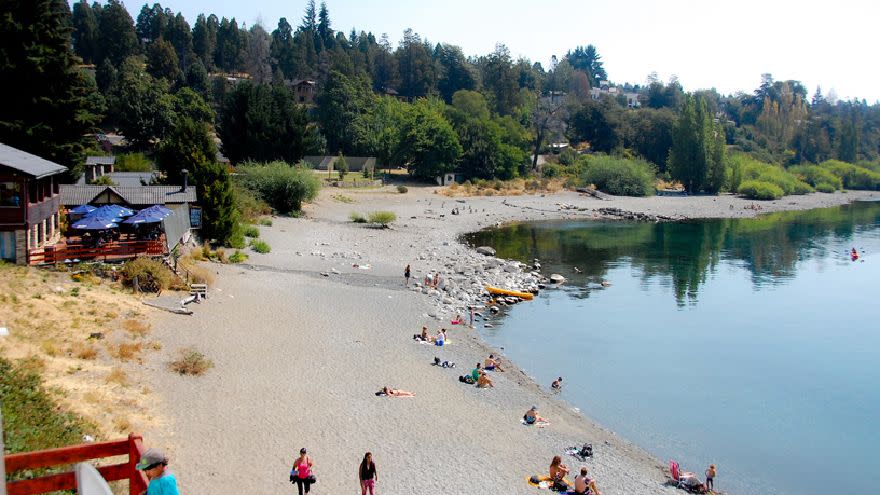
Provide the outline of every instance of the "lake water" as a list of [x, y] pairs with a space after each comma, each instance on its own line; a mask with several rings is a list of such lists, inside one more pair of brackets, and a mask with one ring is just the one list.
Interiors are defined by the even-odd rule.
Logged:
[[[880, 333], [877, 316], [880, 269], [880, 203], [866, 202], [838, 208], [767, 214], [758, 218], [651, 224], [594, 221], [526, 223], [467, 235], [469, 244], [495, 246], [500, 257], [529, 261], [540, 259], [543, 274], [560, 273], [569, 279], [561, 289], [546, 289], [533, 301], [516, 305], [490, 329], [481, 329], [481, 335], [538, 380], [547, 386], [558, 374], [564, 377], [563, 397], [590, 417], [663, 459], [677, 459], [685, 469], [702, 473], [710, 463], [718, 464], [717, 488], [735, 494], [777, 494], [874, 493], [880, 481], [876, 451], [880, 446]], [[863, 254], [855, 263], [848, 254], [854, 246]], [[608, 289], [597, 285], [605, 279], [612, 284]]]

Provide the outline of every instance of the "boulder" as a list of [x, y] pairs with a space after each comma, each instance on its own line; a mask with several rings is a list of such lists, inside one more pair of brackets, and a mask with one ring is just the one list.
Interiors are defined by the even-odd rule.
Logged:
[[486, 256], [495, 256], [497, 251], [493, 248], [488, 246], [482, 246], [477, 248], [476, 249], [477, 252]]
[[549, 278], [553, 283], [557, 284], [561, 284], [565, 282], [566, 281], [565, 277], [559, 274], [551, 274]]

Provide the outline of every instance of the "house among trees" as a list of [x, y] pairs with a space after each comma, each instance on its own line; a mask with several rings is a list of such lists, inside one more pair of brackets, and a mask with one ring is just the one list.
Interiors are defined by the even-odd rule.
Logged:
[[[361, 172], [365, 169], [369, 171], [375, 171], [376, 161], [376, 157], [366, 157], [344, 156], [345, 164], [346, 162], [348, 172]], [[327, 170], [331, 172], [335, 170], [335, 166], [340, 157], [337, 155], [328, 155], [326, 156], [304, 156], [303, 161], [307, 163], [317, 170]]]
[[83, 180], [88, 183], [90, 183], [102, 176], [110, 174], [114, 172], [114, 167], [116, 159], [115, 156], [87, 156], [84, 169]]
[[60, 175], [67, 171], [66, 167], [12, 147], [0, 143], [0, 259], [21, 264], [27, 264], [30, 251], [54, 243], [59, 239], [59, 211], [61, 203], [59, 188]]
[[316, 81], [309, 79], [302, 79], [300, 80], [294, 80], [292, 86], [295, 92], [297, 102], [308, 105], [313, 104], [317, 93], [317, 85]]
[[622, 104], [624, 99], [628, 108], [637, 108], [641, 107], [638, 93], [626, 92], [615, 86], [610, 85], [607, 81], [599, 81], [599, 87], [594, 87], [590, 89], [590, 95], [593, 100], [598, 100], [605, 95], [619, 100]]

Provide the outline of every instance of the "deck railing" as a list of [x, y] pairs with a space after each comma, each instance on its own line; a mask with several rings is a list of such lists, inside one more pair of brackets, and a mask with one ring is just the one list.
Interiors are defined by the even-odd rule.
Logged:
[[[129, 480], [129, 495], [139, 495], [146, 490], [148, 481], [142, 472], [135, 469], [144, 451], [141, 436], [130, 434], [127, 439], [78, 445], [48, 450], [5, 455], [5, 469], [8, 477], [13, 472], [28, 469], [35, 469], [75, 464], [87, 460], [126, 455], [129, 459], [123, 463], [97, 467], [100, 474], [108, 481]], [[60, 490], [69, 490], [77, 488], [74, 471], [50, 474], [35, 478], [6, 482], [7, 495], [32, 495], [48, 493]]]
[[83, 244], [60, 244], [30, 251], [29, 256], [29, 265], [62, 263], [66, 260], [78, 259], [83, 260], [99, 259], [108, 260], [131, 258], [144, 255], [149, 256], [162, 256], [165, 252], [165, 243], [161, 240], [147, 240], [143, 241], [116, 241], [107, 243], [100, 246], [87, 246]]

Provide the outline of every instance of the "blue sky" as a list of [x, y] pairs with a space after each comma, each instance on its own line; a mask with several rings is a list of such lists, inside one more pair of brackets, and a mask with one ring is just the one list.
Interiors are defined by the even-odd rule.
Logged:
[[[751, 92], [759, 85], [761, 73], [771, 72], [776, 80], [793, 79], [801, 80], [812, 94], [818, 83], [826, 94], [833, 88], [839, 98], [860, 97], [872, 103], [880, 99], [880, 72], [876, 52], [880, 2], [849, 0], [827, 2], [780, 0], [695, 1], [683, 0], [611, 2], [605, 1], [446, 0], [442, 2], [327, 0], [333, 28], [348, 33], [352, 27], [373, 32], [378, 37], [385, 32], [395, 44], [409, 27], [432, 42], [440, 41], [460, 45], [468, 56], [490, 53], [498, 42], [506, 44], [514, 56], [522, 55], [547, 67], [552, 55], [560, 56], [577, 45], [596, 44], [612, 82], [643, 83], [649, 73], [655, 70], [663, 81], [676, 74], [686, 90], [714, 87], [724, 94], [739, 91]], [[192, 23], [200, 11], [235, 18], [250, 25], [260, 21], [269, 32], [283, 15], [295, 26], [302, 17], [306, 0], [165, 0], [163, 6], [182, 13]], [[126, 6], [135, 18], [144, 2], [125, 0]]]

